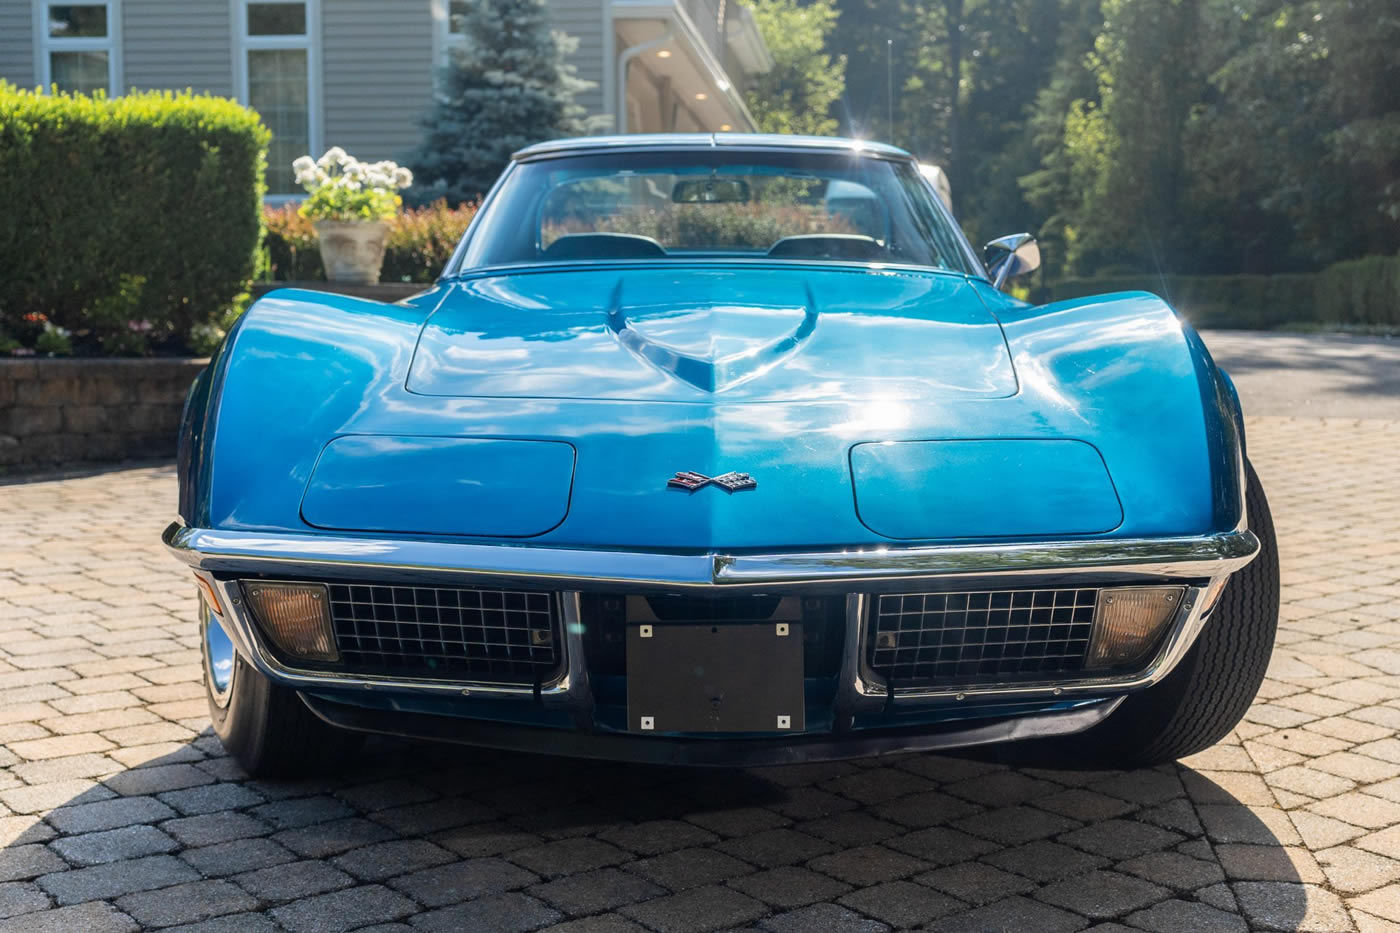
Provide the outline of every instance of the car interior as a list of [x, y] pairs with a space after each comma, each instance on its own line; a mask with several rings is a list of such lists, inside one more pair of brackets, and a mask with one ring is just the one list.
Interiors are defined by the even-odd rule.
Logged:
[[640, 176], [570, 180], [551, 189], [542, 200], [536, 255], [546, 261], [652, 259], [702, 254], [847, 261], [874, 261], [890, 258], [888, 214], [874, 191], [857, 182], [809, 177], [762, 177], [750, 179], [716, 174], [704, 177]]

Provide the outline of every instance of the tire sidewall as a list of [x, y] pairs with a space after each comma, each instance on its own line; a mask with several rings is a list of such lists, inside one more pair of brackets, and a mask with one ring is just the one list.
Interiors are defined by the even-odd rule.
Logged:
[[1254, 468], [1246, 460], [1246, 495], [1248, 527], [1259, 537], [1261, 548], [1254, 560], [1230, 577], [1194, 644], [1177, 665], [1160, 683], [1129, 696], [1107, 720], [1077, 738], [1076, 747], [1093, 759], [1115, 767], [1146, 766], [1180, 758], [1213, 745], [1233, 728], [1246, 712], [1264, 678], [1272, 652], [1279, 610], [1279, 571], [1276, 536], [1268, 503]]
[[257, 760], [260, 756], [271, 683], [235, 649], [234, 658], [234, 672], [227, 704], [221, 708], [217, 703], [210, 682], [210, 673], [205, 666], [203, 681], [213, 730], [229, 752], [240, 758], [247, 756], [248, 760]]

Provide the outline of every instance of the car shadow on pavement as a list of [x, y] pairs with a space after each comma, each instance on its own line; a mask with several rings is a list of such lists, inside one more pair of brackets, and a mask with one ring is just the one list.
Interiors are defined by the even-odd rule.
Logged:
[[52, 483], [142, 470], [147, 476], [175, 476], [176, 463], [168, 458], [106, 462], [81, 462], [56, 465], [46, 465], [38, 469], [12, 473], [0, 472], [0, 487]]
[[1395, 339], [1275, 333], [1250, 333], [1246, 340], [1223, 338], [1207, 331], [1203, 336], [1216, 362], [1234, 377], [1264, 376], [1282, 380], [1321, 379], [1332, 385], [1332, 391], [1367, 398], [1400, 396], [1400, 342]]
[[1351, 929], [1350, 920], [1311, 862], [1300, 857], [1296, 832], [1233, 745], [1219, 745], [1190, 762], [1129, 772], [1080, 770], [1038, 755], [1033, 764], [1001, 750], [970, 756], [914, 755], [746, 770], [700, 770], [617, 764], [375, 738], [334, 777], [292, 781], [248, 780], [207, 729], [196, 740], [155, 759], [113, 774], [71, 760], [66, 773], [41, 762], [9, 763], [0, 808], [0, 931], [132, 930], [219, 919], [199, 933], [276, 930], [311, 933], [410, 919], [419, 930], [532, 930], [589, 917], [572, 931], [820, 930], [1076, 931], [1110, 920], [1155, 931]]

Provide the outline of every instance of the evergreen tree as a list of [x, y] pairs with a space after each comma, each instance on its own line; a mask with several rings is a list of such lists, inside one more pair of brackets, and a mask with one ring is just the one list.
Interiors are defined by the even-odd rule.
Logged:
[[477, 199], [493, 184], [515, 150], [546, 139], [587, 134], [596, 125], [574, 101], [575, 95], [595, 85], [576, 77], [574, 68], [564, 58], [576, 49], [578, 40], [548, 28], [548, 12], [544, 0], [472, 0], [453, 23], [466, 41], [453, 49], [431, 109], [424, 120], [425, 138], [410, 163], [420, 187], [417, 195], [425, 200], [444, 197], [454, 204]]

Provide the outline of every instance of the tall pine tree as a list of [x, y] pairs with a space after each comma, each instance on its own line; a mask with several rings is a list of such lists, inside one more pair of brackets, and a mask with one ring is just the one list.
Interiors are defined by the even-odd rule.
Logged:
[[574, 101], [575, 95], [595, 85], [575, 76], [575, 69], [564, 60], [577, 46], [577, 39], [549, 29], [545, 0], [470, 0], [465, 12], [454, 17], [456, 30], [465, 36], [465, 42], [453, 49], [432, 106], [423, 122], [426, 138], [410, 162], [422, 194], [456, 203], [477, 199], [486, 192], [508, 162], [511, 153], [527, 145], [551, 138], [584, 135], [596, 125]]

